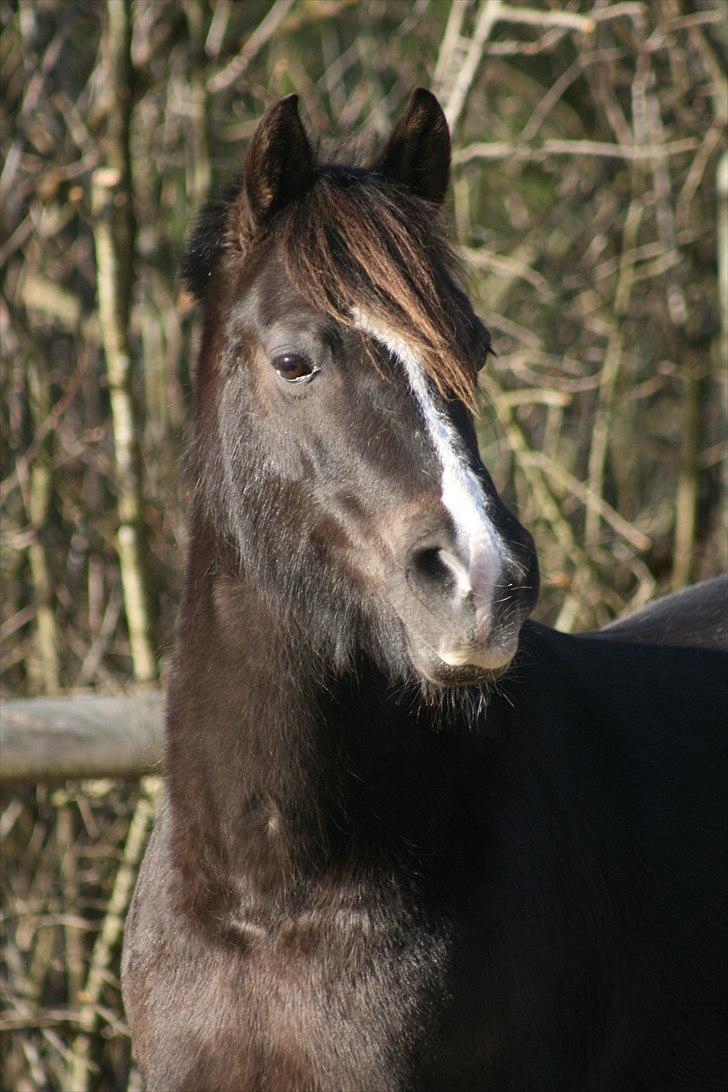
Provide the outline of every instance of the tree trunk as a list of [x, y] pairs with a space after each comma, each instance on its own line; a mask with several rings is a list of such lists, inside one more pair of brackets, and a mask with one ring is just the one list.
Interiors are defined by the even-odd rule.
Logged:
[[143, 544], [143, 490], [138, 441], [139, 433], [132, 393], [132, 350], [129, 337], [129, 304], [133, 279], [134, 229], [129, 137], [131, 110], [130, 0], [108, 0], [105, 51], [108, 95], [106, 146], [107, 165], [95, 170], [92, 180], [92, 202], [97, 270], [98, 305], [109, 387], [118, 487], [119, 523], [117, 545], [134, 678], [144, 682], [156, 678], [157, 670], [151, 635], [151, 616]]

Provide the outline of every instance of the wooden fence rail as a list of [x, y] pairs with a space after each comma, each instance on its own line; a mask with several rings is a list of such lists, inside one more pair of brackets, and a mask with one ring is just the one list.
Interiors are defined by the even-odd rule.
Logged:
[[7, 787], [65, 780], [106, 777], [131, 780], [147, 773], [161, 773], [163, 768], [164, 695], [159, 691], [142, 695], [120, 696], [84, 696], [0, 701], [0, 786]]

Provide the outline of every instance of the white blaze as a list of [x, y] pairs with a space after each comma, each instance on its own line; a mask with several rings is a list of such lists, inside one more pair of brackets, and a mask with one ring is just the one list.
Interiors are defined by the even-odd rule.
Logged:
[[477, 605], [487, 604], [487, 611], [491, 612], [495, 585], [501, 574], [506, 560], [506, 551], [502, 540], [488, 515], [486, 498], [479, 480], [471, 468], [457, 432], [446, 413], [441, 399], [429, 384], [423, 368], [405, 340], [393, 331], [376, 325], [369, 316], [357, 310], [354, 316], [358, 328], [375, 338], [402, 363], [419, 406], [434, 449], [442, 468], [441, 487], [442, 502], [452, 518], [460, 556], [469, 560], [465, 569], [451, 555], [442, 557], [453, 570], [462, 595], [472, 592]]

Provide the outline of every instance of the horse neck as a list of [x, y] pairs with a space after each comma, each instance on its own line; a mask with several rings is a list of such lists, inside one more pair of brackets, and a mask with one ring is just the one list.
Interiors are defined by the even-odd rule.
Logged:
[[249, 872], [272, 890], [289, 884], [291, 875], [320, 874], [360, 860], [379, 860], [385, 869], [403, 858], [404, 846], [417, 846], [428, 854], [434, 842], [441, 844], [451, 817], [448, 812], [462, 741], [453, 733], [433, 732], [430, 712], [414, 713], [388, 696], [386, 684], [371, 663], [358, 663], [357, 674], [333, 676], [315, 666], [298, 627], [286, 624], [251, 581], [216, 562], [218, 546], [208, 533], [196, 533], [170, 688], [168, 723], [168, 764], [169, 794], [178, 845], [196, 861], [188, 875], [198, 874], [203, 857], [207, 886], [232, 883], [231, 879]]

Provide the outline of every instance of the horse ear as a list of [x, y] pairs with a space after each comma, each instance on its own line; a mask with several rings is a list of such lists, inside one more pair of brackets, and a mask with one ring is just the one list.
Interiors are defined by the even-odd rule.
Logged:
[[418, 86], [413, 93], [406, 111], [397, 123], [384, 150], [375, 160], [372, 167], [395, 184], [407, 189], [423, 199], [438, 204], [444, 200], [449, 181], [451, 152], [450, 135], [446, 117], [435, 95], [426, 89]]
[[313, 182], [315, 161], [311, 145], [298, 113], [298, 95], [292, 94], [280, 100], [268, 109], [255, 130], [247, 150], [243, 175], [248, 214], [253, 227], [261, 227], [280, 210], [307, 190]]

